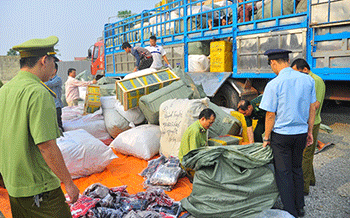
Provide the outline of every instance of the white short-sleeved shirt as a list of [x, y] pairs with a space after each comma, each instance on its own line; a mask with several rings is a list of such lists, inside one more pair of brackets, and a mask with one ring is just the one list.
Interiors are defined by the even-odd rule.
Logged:
[[162, 62], [162, 58], [166, 53], [162, 46], [157, 45], [155, 46], [147, 46], [146, 49], [150, 51], [152, 55], [153, 58], [153, 62], [150, 68], [159, 69], [163, 66]]
[[307, 133], [308, 129], [308, 121], [310, 104], [316, 102], [315, 82], [313, 78], [307, 74], [296, 71], [289, 67], [280, 71], [277, 77], [268, 83], [265, 89], [261, 103], [259, 107], [264, 110], [276, 113], [275, 123], [273, 129], [274, 132], [279, 134], [290, 135]]

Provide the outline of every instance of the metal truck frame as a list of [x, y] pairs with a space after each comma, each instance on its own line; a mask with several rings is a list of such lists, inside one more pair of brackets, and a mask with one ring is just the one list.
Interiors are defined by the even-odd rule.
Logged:
[[[339, 100], [350, 100], [349, 82], [350, 78], [350, 0], [235, 0], [231, 1], [203, 0], [168, 0], [166, 4], [119, 21], [105, 24], [103, 35], [105, 61], [104, 72], [106, 76], [115, 77], [123, 77], [134, 68], [134, 59], [131, 55], [127, 55], [121, 48], [122, 43], [127, 41], [133, 46], [149, 46], [149, 37], [154, 34], [157, 38], [157, 43], [163, 46], [166, 50], [168, 59], [173, 67], [180, 66], [194, 78], [195, 82], [203, 84], [204, 89], [214, 103], [227, 107], [236, 108], [239, 99], [251, 99], [262, 93], [267, 82], [276, 76], [267, 64], [267, 57], [262, 54], [268, 49], [279, 48], [291, 50], [290, 59], [305, 58], [310, 65], [312, 71], [321, 77], [326, 83], [326, 99]], [[207, 43], [214, 40], [225, 40], [229, 38], [232, 42], [232, 57], [233, 67], [231, 72], [194, 73], [189, 71], [189, 44], [196, 42]]]

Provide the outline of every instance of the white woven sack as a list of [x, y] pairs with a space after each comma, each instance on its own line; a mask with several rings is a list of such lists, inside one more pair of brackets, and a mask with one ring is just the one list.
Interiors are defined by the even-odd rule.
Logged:
[[126, 130], [130, 129], [129, 122], [116, 110], [115, 105], [116, 100], [114, 96], [105, 96], [100, 98], [101, 99], [102, 109], [104, 117], [104, 122], [107, 130], [110, 135], [115, 139], [118, 135]]
[[204, 98], [202, 99], [174, 99], [168, 100], [161, 104], [159, 114], [160, 128], [161, 132], [160, 149], [160, 153], [168, 157], [173, 156], [178, 157], [179, 149], [182, 137], [187, 128], [193, 123], [198, 120], [199, 115], [201, 111], [209, 106], [209, 98]]
[[148, 74], [153, 73], [151, 72], [156, 72], [157, 70], [153, 68], [148, 68], [141, 70], [131, 73], [127, 74], [124, 78], [125, 79], [129, 79], [142, 76]]
[[188, 58], [189, 68], [189, 72], [209, 72], [210, 66], [210, 61], [207, 56], [203, 55], [189, 55]]
[[99, 110], [91, 114], [86, 115], [84, 116], [69, 120], [63, 121], [63, 127], [65, 131], [70, 131], [79, 129], [83, 129], [95, 137], [101, 140], [109, 139], [110, 137], [109, 133], [107, 131], [105, 124], [104, 118], [102, 114], [102, 110], [100, 108]]
[[103, 171], [108, 164], [115, 158], [118, 158], [114, 153], [111, 148], [107, 146], [86, 131], [82, 129], [72, 131], [64, 132], [64, 137], [57, 138], [57, 144], [60, 149], [69, 172], [73, 179], [86, 176]]
[[148, 160], [159, 152], [160, 142], [160, 131], [159, 126], [151, 124], [144, 124], [131, 129], [124, 132], [118, 135], [112, 142], [110, 146], [119, 152], [137, 157], [141, 159]]

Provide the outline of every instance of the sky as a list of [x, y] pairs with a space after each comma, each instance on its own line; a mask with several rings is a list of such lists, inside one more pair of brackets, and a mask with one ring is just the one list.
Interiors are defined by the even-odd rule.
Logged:
[[0, 12], [1, 16], [0, 21], [0, 55], [6, 55], [10, 48], [33, 38], [44, 38], [54, 35], [59, 38], [59, 43], [55, 46], [59, 51], [59, 58], [63, 61], [73, 61], [75, 57], [86, 57], [89, 47], [95, 43], [99, 37], [102, 37], [103, 27], [109, 21], [114, 22], [118, 20], [114, 18], [120, 10], [130, 10], [134, 13], [139, 13], [145, 10], [152, 9], [161, 0], [64, 0], [0, 0]]

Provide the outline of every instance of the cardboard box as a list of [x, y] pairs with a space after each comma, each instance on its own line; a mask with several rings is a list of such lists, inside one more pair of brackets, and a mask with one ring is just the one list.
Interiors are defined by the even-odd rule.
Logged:
[[242, 142], [243, 138], [239, 136], [227, 135], [222, 135], [224, 136], [213, 137], [215, 138], [210, 138], [208, 141], [209, 146], [215, 146], [232, 145], [237, 145], [242, 144]]
[[100, 98], [101, 97], [100, 92], [100, 87], [98, 86], [88, 86], [87, 88], [85, 101], [84, 108], [84, 114], [90, 113], [94, 113], [96, 111], [101, 107], [101, 103]]
[[168, 69], [161, 70], [144, 75], [134, 78], [116, 81], [116, 97], [121, 103], [124, 107], [125, 111], [129, 109], [137, 107], [140, 96], [146, 95], [162, 88], [180, 79], [173, 71], [167, 68]]

